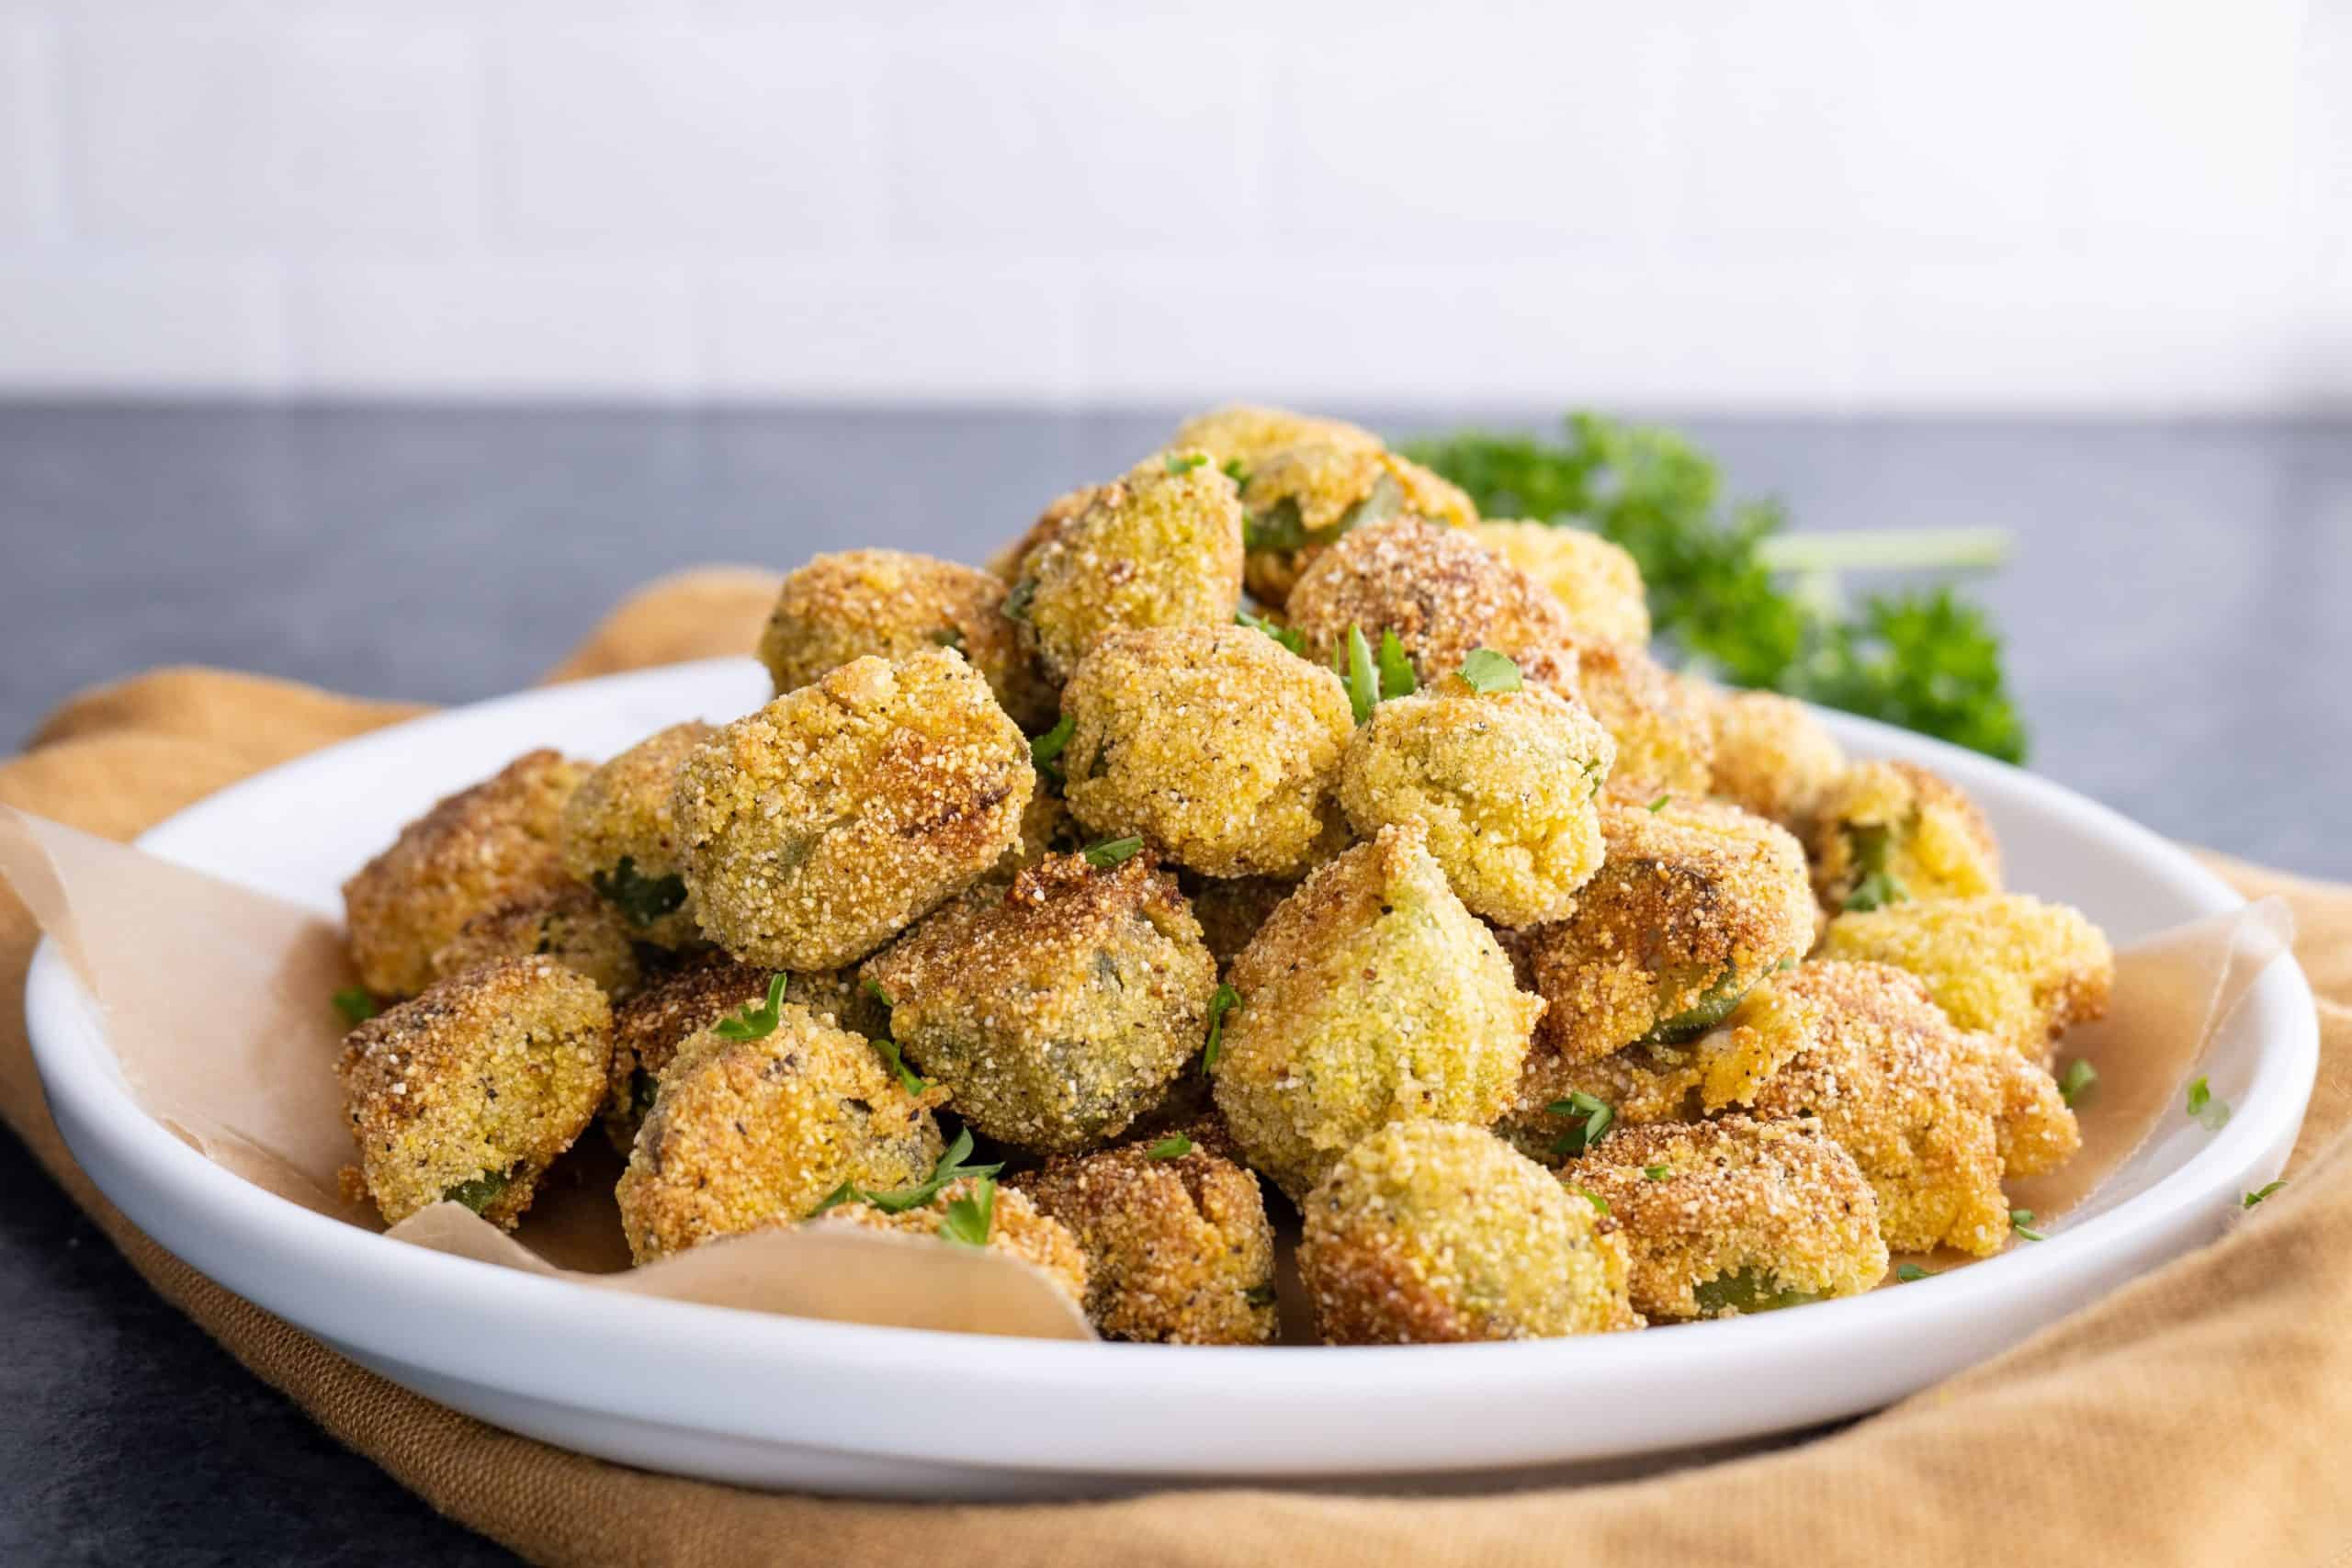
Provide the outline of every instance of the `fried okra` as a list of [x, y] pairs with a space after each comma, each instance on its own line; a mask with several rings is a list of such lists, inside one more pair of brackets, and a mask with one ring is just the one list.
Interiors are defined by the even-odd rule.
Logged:
[[1036, 1268], [1075, 1303], [1086, 1303], [1090, 1286], [1089, 1259], [1077, 1236], [1059, 1220], [1040, 1211], [1023, 1191], [998, 1184], [992, 1179], [964, 1177], [946, 1185], [929, 1201], [912, 1208], [890, 1211], [852, 1201], [826, 1210], [807, 1224], [817, 1225], [845, 1225], [886, 1234], [931, 1238], [978, 1247]]
[[1297, 1258], [1321, 1339], [1331, 1344], [1430, 1343], [1555, 1337], [1640, 1327], [1628, 1299], [1628, 1257], [1615, 1224], [1484, 1129], [1422, 1120], [1381, 1127], [1347, 1150], [1303, 1202], [1304, 1230]]
[[673, 807], [685, 882], [703, 930], [740, 960], [777, 969], [835, 969], [864, 955], [989, 871], [1019, 839], [1022, 817], [1036, 782], [1026, 740], [959, 652], [935, 647], [892, 662], [874, 656], [854, 660], [727, 727], [690, 754], [678, 771]]
[[[764, 1002], [772, 974], [714, 953], [685, 961], [613, 1009], [614, 1045], [608, 1088], [600, 1117], [607, 1137], [621, 1155], [628, 1156], [640, 1122], [656, 1098], [660, 1077], [683, 1043], [729, 1016]], [[808, 1002], [805, 986], [788, 983], [788, 993], [796, 1001]]]
[[1465, 528], [1476, 519], [1476, 509], [1463, 491], [1430, 470], [1385, 450], [1341, 444], [1306, 443], [1272, 452], [1250, 466], [1240, 494], [1246, 517], [1247, 583], [1254, 597], [1277, 608], [1284, 604], [1306, 569], [1327, 548], [1356, 529], [1390, 519], [1409, 518], [1447, 528]]
[[1083, 513], [1104, 487], [1089, 485], [1063, 493], [1049, 503], [1017, 540], [999, 551], [988, 563], [988, 571], [1010, 587], [1020, 581], [1022, 561], [1033, 549], [1055, 534], [1065, 524]]
[[1889, 1261], [1872, 1188], [1843, 1148], [1812, 1124], [1732, 1117], [1699, 1123], [1658, 1122], [1613, 1132], [1558, 1175], [1562, 1184], [1601, 1203], [1621, 1226], [1631, 1255], [1630, 1294], [1633, 1306], [1652, 1321], [1685, 1321], [1747, 1314], [1868, 1292], [1883, 1277]]
[[1297, 1199], [1351, 1145], [1382, 1124], [1411, 1119], [1490, 1123], [1509, 1102], [1543, 1003], [1515, 987], [1510, 962], [1491, 933], [1455, 897], [1416, 823], [1387, 828], [1319, 868], [1277, 909], [1230, 967], [1229, 981], [1242, 1001], [1223, 1018], [1215, 1099], [1250, 1164]]
[[1581, 529], [1531, 521], [1483, 521], [1473, 530], [1479, 542], [1542, 584], [1564, 605], [1576, 630], [1581, 635], [1638, 647], [1648, 643], [1652, 628], [1640, 570], [1632, 555], [1618, 545]]
[[616, 1193], [631, 1254], [639, 1264], [769, 1222], [807, 1218], [843, 1183], [871, 1190], [896, 1189], [921, 1181], [933, 1171], [944, 1146], [929, 1108], [937, 1091], [912, 1097], [866, 1040], [786, 1001], [768, 1019], [744, 1013], [688, 1038], [663, 1070]]
[[867, 548], [818, 556], [786, 577], [757, 650], [779, 694], [797, 689], [862, 655], [898, 659], [933, 646], [956, 648], [983, 676], [1003, 708], [1024, 729], [1036, 729], [1053, 721], [1054, 695], [1021, 644], [1017, 626], [1001, 612], [1009, 589], [1003, 581], [985, 571], [926, 556], [889, 549]]
[[1108, 638], [1080, 666], [1064, 693], [1064, 713], [1074, 727], [1059, 759], [1070, 813], [1090, 830], [1104, 836], [1139, 835], [1180, 864], [1216, 876], [1295, 875], [1330, 852], [1339, 812], [1330, 796], [1353, 722], [1349, 699], [1338, 678], [1249, 627], [1228, 625], [1119, 633]]
[[1270, 1343], [1276, 1333], [1273, 1238], [1256, 1177], [1186, 1135], [1133, 1144], [1073, 1159], [1057, 1159], [1019, 1183], [1039, 1211], [1067, 1224], [1086, 1254], [1089, 1278], [1084, 1309], [1097, 1332], [1108, 1338], [1155, 1343], [1248, 1345]]
[[1804, 838], [1821, 800], [1844, 774], [1847, 765], [1842, 748], [1804, 705], [1773, 693], [1748, 691], [1719, 694], [1709, 705], [1712, 722], [1712, 793]]
[[1215, 878], [1194, 874], [1185, 878], [1184, 886], [1207, 945], [1222, 972], [1245, 947], [1282, 902], [1296, 890], [1296, 881], [1269, 877]]
[[718, 732], [707, 723], [690, 721], [666, 728], [592, 771], [566, 804], [561, 817], [561, 845], [566, 869], [605, 898], [627, 921], [636, 939], [673, 950], [695, 941], [698, 931], [681, 869], [672, 802], [677, 773], [685, 757]]
[[[1547, 1008], [1535, 1069], [1542, 1072], [1599, 1058], [1638, 1042], [1674, 1043], [1698, 1037], [1720, 1024], [1758, 980], [1804, 954], [1813, 941], [1815, 915], [1801, 851], [1785, 830], [1726, 805], [1674, 799], [1651, 807], [1604, 796], [1599, 815], [1608, 851], [1600, 869], [1578, 895], [1571, 917], [1525, 933], [1528, 954]], [[1555, 1097], [1546, 1084], [1528, 1087], [1545, 1100]]]
[[498, 905], [471, 917], [434, 956], [435, 978], [447, 977], [496, 960], [545, 954], [590, 979], [613, 1000], [628, 996], [638, 986], [640, 966], [625, 917], [582, 883], [568, 881]]
[[1227, 405], [1185, 420], [1172, 435], [1170, 449], [1206, 451], [1220, 466], [1233, 464], [1245, 473], [1282, 449], [1303, 446], [1331, 446], [1377, 452], [1385, 446], [1380, 437], [1363, 428], [1337, 419], [1305, 415], [1276, 408], [1245, 405]]
[[1055, 855], [1017, 875], [1009, 888], [983, 883], [937, 911], [864, 967], [861, 977], [887, 1001], [892, 1032], [907, 1058], [949, 1089], [956, 1113], [990, 1138], [1042, 1153], [1074, 1152], [1114, 1137], [1152, 1104], [1201, 1048], [1216, 979], [1215, 963], [1175, 880], [1146, 852], [1111, 866], [1095, 866], [1083, 855]]
[[1812, 1043], [1816, 1026], [1813, 1004], [1777, 985], [1778, 971], [1751, 988], [1723, 1024], [1690, 1042], [1641, 1043], [1594, 1060], [1572, 1064], [1537, 1055], [1521, 1079], [1521, 1097], [1496, 1131], [1540, 1163], [1555, 1164], [1581, 1150], [1593, 1104], [1608, 1107], [1611, 1121], [1629, 1125], [1662, 1121], [1690, 1122], [1753, 1104], [1762, 1087], [1782, 1065]]
[[2000, 858], [1992, 829], [1964, 793], [1927, 769], [1903, 762], [1871, 761], [1852, 766], [1819, 797], [1810, 844], [1815, 889], [1824, 909], [1866, 911], [1907, 901], [1970, 897], [2000, 891]]
[[433, 958], [472, 916], [521, 897], [554, 888], [566, 878], [559, 849], [559, 823], [565, 803], [587, 773], [586, 767], [545, 749], [521, 756], [492, 778], [440, 801], [343, 886], [350, 953], [362, 983], [379, 997], [403, 997], [418, 993], [434, 980]]
[[1394, 632], [1422, 685], [1456, 672], [1468, 654], [1483, 646], [1512, 657], [1567, 645], [1574, 632], [1566, 609], [1533, 579], [1484, 547], [1473, 534], [1408, 517], [1360, 526], [1317, 557], [1300, 579], [1287, 604], [1291, 625], [1306, 641], [1308, 657], [1327, 665], [1355, 627], [1375, 642], [1384, 632]]
[[1658, 664], [1637, 646], [1577, 636], [1537, 660], [1526, 661], [1528, 678], [1559, 686], [1573, 682], [1574, 693], [1610, 733], [1617, 747], [1617, 759], [1609, 782], [1611, 792], [1645, 803], [1663, 793], [1685, 799], [1705, 796], [1712, 785], [1714, 738], [1707, 705], [1690, 682]]
[[2013, 1140], [2045, 1150], [2079, 1141], [2071, 1118], [2051, 1084], [2050, 1105], [2030, 1095], [2017, 1096], [1985, 1046], [1971, 1045], [1914, 977], [1886, 965], [1814, 961], [1778, 979], [1775, 987], [1815, 1005], [1814, 1040], [1773, 1074], [1755, 1100], [1755, 1114], [1765, 1119], [1809, 1117], [1850, 1154], [1877, 1193], [1879, 1224], [1890, 1248], [1923, 1252], [1944, 1244], [1978, 1256], [1997, 1251], [2009, 1235], [2008, 1204], [2003, 1195], [2002, 1125], [2005, 1111], [2015, 1118]]
[[1603, 847], [1595, 802], [1616, 756], [1613, 743], [1600, 724], [1577, 705], [1540, 686], [1483, 693], [1457, 675], [1381, 705], [1351, 738], [1343, 757], [1338, 796], [1356, 831], [1367, 837], [1391, 824], [1413, 821], [1427, 829], [1427, 845], [1465, 906], [1483, 918], [1513, 929], [1564, 919], [1575, 908], [1575, 894], [1600, 866]]
[[2105, 934], [2078, 910], [2021, 895], [1996, 895], [1898, 904], [1872, 911], [1842, 913], [1827, 923], [1819, 956], [1891, 964], [1917, 976], [1934, 999], [1962, 1029], [1984, 1031], [2005, 1041], [2030, 1062], [2044, 1061], [2051, 1043], [2070, 1025], [2099, 1018], [2107, 1009], [2115, 976], [2114, 955]]
[[1021, 626], [1046, 676], [1057, 684], [1068, 680], [1084, 656], [1113, 633], [1144, 628], [1230, 625], [1239, 605], [1242, 567], [1241, 505], [1235, 484], [1204, 452], [1193, 450], [1148, 458], [1118, 481], [1100, 489], [1084, 510], [1043, 536], [1024, 557], [1002, 612]]
[[390, 1224], [443, 1200], [458, 1202], [503, 1228], [511, 1229], [532, 1201], [539, 1178], [587, 1125], [604, 1094], [612, 1044], [608, 1002], [592, 981], [547, 956], [503, 959], [454, 976], [356, 1027], [347, 1037], [337, 1066], [358, 1158], [357, 1179]]

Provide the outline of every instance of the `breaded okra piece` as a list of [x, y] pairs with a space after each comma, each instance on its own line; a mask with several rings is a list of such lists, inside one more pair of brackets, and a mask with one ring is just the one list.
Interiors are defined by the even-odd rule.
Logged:
[[561, 820], [562, 849], [566, 869], [609, 902], [639, 940], [673, 950], [693, 942], [699, 934], [681, 867], [672, 803], [678, 770], [688, 755], [718, 732], [707, 723], [690, 721], [665, 728], [592, 771], [565, 806]]
[[1228, 976], [1241, 1004], [1223, 1018], [1215, 1099], [1250, 1164], [1297, 1199], [1351, 1146], [1385, 1123], [1413, 1119], [1490, 1123], [1510, 1101], [1543, 1002], [1517, 989], [1510, 961], [1490, 931], [1452, 893], [1417, 824], [1387, 828], [1319, 868], [1278, 908], [1232, 965]]
[[1193, 450], [1148, 457], [1119, 480], [1100, 489], [1083, 511], [1040, 538], [1024, 557], [1002, 612], [1019, 625], [1049, 682], [1064, 682], [1090, 651], [1114, 633], [1157, 627], [1230, 625], [1241, 600], [1242, 515], [1238, 489], [1204, 451]]
[[1845, 910], [1861, 912], [1906, 902], [1977, 897], [2000, 891], [2001, 867], [1997, 844], [1988, 823], [1964, 792], [1927, 769], [1905, 762], [1870, 761], [1849, 767], [1818, 799], [1809, 844], [1815, 886], [1823, 908], [1833, 915]]
[[568, 881], [522, 896], [476, 914], [434, 956], [436, 980], [502, 959], [546, 954], [594, 982], [614, 1001], [629, 996], [639, 981], [639, 963], [625, 917], [582, 883]]
[[1018, 538], [990, 558], [987, 570], [1010, 588], [1020, 581], [1022, 561], [1031, 551], [1052, 536], [1062, 525], [1084, 513], [1105, 487], [1091, 485], [1067, 491], [1054, 499]]
[[1057, 1159], [1018, 1182], [1040, 1212], [1061, 1221], [1075, 1235], [1088, 1259], [1087, 1314], [1099, 1333], [1113, 1339], [1172, 1344], [1265, 1344], [1276, 1334], [1273, 1238], [1256, 1177], [1184, 1134], [1070, 1158]]
[[1573, 692], [1614, 739], [1618, 756], [1608, 784], [1611, 792], [1645, 804], [1663, 794], [1686, 801], [1707, 795], [1713, 781], [1714, 734], [1705, 700], [1692, 682], [1660, 665], [1638, 646], [1578, 635], [1521, 662], [1529, 679]]
[[553, 888], [567, 879], [559, 850], [559, 823], [565, 803], [589, 772], [586, 766], [543, 749], [520, 757], [492, 778], [442, 800], [423, 817], [404, 826], [396, 841], [343, 885], [351, 955], [362, 983], [379, 997], [413, 996], [434, 981], [433, 956], [453, 939], [469, 918], [508, 901]]
[[909, 1060], [949, 1089], [956, 1113], [989, 1137], [1043, 1153], [1071, 1152], [1098, 1145], [1124, 1131], [1201, 1051], [1216, 980], [1215, 963], [1175, 880], [1146, 852], [1112, 865], [1094, 865], [1085, 854], [1054, 856], [1015, 876], [1009, 888], [986, 882], [943, 908], [864, 966], [861, 977], [888, 1005], [892, 1033]]
[[1277, 408], [1249, 405], [1226, 405], [1189, 418], [1178, 427], [1170, 443], [1170, 450], [1200, 449], [1208, 453], [1221, 467], [1231, 463], [1246, 472], [1283, 448], [1306, 446], [1333, 446], [1376, 452], [1385, 448], [1381, 438], [1362, 427], [1332, 418], [1306, 415]]
[[1628, 1257], [1615, 1223], [1480, 1127], [1422, 1120], [1381, 1127], [1350, 1148], [1305, 1199], [1298, 1261], [1321, 1339], [1331, 1344], [1433, 1343], [1565, 1337], [1640, 1327], [1628, 1299]]
[[1819, 803], [1846, 773], [1844, 751], [1824, 725], [1803, 704], [1770, 692], [1744, 691], [1715, 695], [1709, 707], [1713, 724], [1712, 787], [1713, 795], [1790, 829], [1802, 840], [1807, 836]]
[[1070, 813], [1091, 832], [1104, 837], [1140, 836], [1174, 862], [1213, 876], [1295, 875], [1329, 854], [1344, 830], [1333, 798], [1343, 748], [1354, 728], [1346, 691], [1331, 671], [1301, 660], [1253, 628], [1228, 625], [1121, 633], [1109, 637], [1081, 665], [1064, 692], [1064, 712], [1073, 728], [1059, 759]]
[[1343, 757], [1338, 796], [1357, 833], [1369, 837], [1391, 823], [1418, 822], [1427, 829], [1427, 843], [1458, 896], [1474, 913], [1510, 929], [1566, 919], [1575, 908], [1577, 892], [1600, 866], [1604, 848], [1595, 802], [1614, 761], [1615, 746], [1601, 726], [1579, 705], [1546, 688], [1530, 686], [1482, 692], [1458, 674], [1416, 693], [1382, 703], [1355, 732]]
[[899, 1189], [925, 1179], [937, 1165], [944, 1145], [929, 1109], [941, 1094], [910, 1095], [868, 1041], [787, 1001], [770, 1015], [759, 1008], [721, 1021], [684, 1041], [662, 1072], [616, 1193], [631, 1254], [639, 1264], [775, 1220], [806, 1219], [844, 1183], [871, 1190]]
[[1630, 1296], [1634, 1307], [1654, 1322], [1729, 1316], [1867, 1292], [1883, 1279], [1889, 1262], [1872, 1189], [1846, 1151], [1813, 1123], [1730, 1118], [1697, 1123], [1657, 1122], [1612, 1132], [1557, 1177], [1568, 1189], [1598, 1201], [1621, 1226], [1631, 1255]]
[[1580, 528], [1531, 521], [1482, 521], [1473, 530], [1481, 543], [1544, 585], [1565, 607], [1578, 635], [1640, 647], [1649, 642], [1652, 628], [1640, 570], [1631, 554], [1619, 546]]
[[[613, 1014], [614, 1046], [608, 1089], [600, 1116], [608, 1140], [624, 1157], [630, 1150], [639, 1126], [656, 1098], [660, 1077], [683, 1043], [728, 1016], [764, 1002], [772, 972], [736, 962], [718, 952], [682, 962], [615, 1007]], [[790, 998], [807, 1004], [806, 987], [788, 983]]]
[[1514, 658], [1566, 646], [1574, 633], [1565, 607], [1533, 579], [1484, 547], [1471, 532], [1407, 517], [1359, 526], [1320, 555], [1300, 578], [1287, 605], [1291, 626], [1306, 639], [1307, 658], [1328, 665], [1354, 628], [1375, 644], [1384, 633], [1394, 633], [1420, 682], [1427, 685], [1456, 672], [1472, 651], [1484, 647]]
[[2018, 894], [1896, 904], [1875, 911], [1844, 913], [1830, 920], [1822, 937], [1820, 957], [1892, 964], [1917, 976], [1957, 1026], [1994, 1033], [2035, 1064], [2046, 1061], [2052, 1042], [2068, 1027], [2105, 1014], [2115, 977], [2114, 953], [2104, 933], [2077, 909]]
[[1001, 580], [974, 568], [910, 552], [869, 548], [818, 556], [786, 576], [757, 650], [779, 694], [797, 689], [860, 656], [899, 659], [932, 646], [956, 648], [980, 672], [1007, 713], [1025, 730], [1040, 728], [1053, 721], [1054, 695], [1023, 646], [1016, 625], [1001, 612], [1009, 589]]
[[691, 753], [679, 769], [673, 807], [686, 885], [704, 931], [740, 960], [773, 969], [831, 970], [858, 959], [988, 872], [1019, 839], [1022, 818], [1035, 783], [1028, 743], [959, 652], [936, 647], [894, 661], [862, 657], [735, 721]]
[[1392, 519], [1408, 518], [1450, 529], [1464, 529], [1477, 518], [1467, 494], [1429, 469], [1386, 451], [1351, 445], [1306, 443], [1270, 452], [1249, 467], [1240, 495], [1246, 515], [1247, 583], [1253, 596], [1268, 605], [1283, 606], [1306, 570], [1327, 549], [1355, 530]]
[[1087, 1302], [1090, 1281], [1089, 1258], [1071, 1230], [1056, 1218], [1040, 1211], [1024, 1193], [986, 1177], [966, 1177], [948, 1183], [930, 1201], [911, 1208], [887, 1210], [853, 1199], [830, 1208], [805, 1223], [812, 1226], [844, 1225], [876, 1232], [981, 1247], [1029, 1265], [1041, 1272], [1076, 1305]]
[[509, 1230], [529, 1206], [541, 1175], [586, 1127], [604, 1094], [612, 1044], [607, 1000], [594, 983], [548, 956], [501, 960], [465, 971], [360, 1024], [348, 1034], [337, 1066], [360, 1166], [345, 1176], [347, 1190], [356, 1179], [390, 1224], [443, 1200], [458, 1202]]
[[[1580, 892], [1570, 918], [1524, 933], [1528, 953], [1547, 1010], [1539, 1047], [1545, 1055], [1566, 1066], [1593, 1060], [1639, 1042], [1673, 1043], [1696, 1038], [1719, 1025], [1752, 987], [1780, 965], [1799, 959], [1812, 943], [1815, 918], [1802, 852], [1786, 830], [1725, 805], [1678, 798], [1649, 807], [1604, 795], [1600, 815], [1608, 852], [1600, 870]], [[1543, 1099], [1555, 1098], [1544, 1085], [1534, 1085]]]

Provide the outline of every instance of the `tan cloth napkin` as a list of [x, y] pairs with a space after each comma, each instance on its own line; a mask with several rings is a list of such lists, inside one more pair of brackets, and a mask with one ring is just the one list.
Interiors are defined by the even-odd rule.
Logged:
[[[2352, 892], [2216, 860], [2242, 890], [2288, 897], [2300, 923], [2299, 954], [2323, 998], [2321, 1080], [2286, 1188], [2215, 1245], [2140, 1280], [1998, 1359], [1841, 1432], [1799, 1447], [1638, 1482], [1475, 1496], [1374, 1498], [1223, 1490], [1077, 1505], [986, 1507], [844, 1502], [753, 1493], [632, 1471], [498, 1431], [386, 1382], [193, 1271], [129, 1224], [72, 1164], [49, 1117], [24, 1042], [21, 996], [34, 931], [20, 905], [0, 890], [0, 1112], [151, 1283], [252, 1370], [443, 1512], [542, 1562], [727, 1564], [1153, 1563], [1417, 1564], [1840, 1563], [2029, 1562], [2352, 1565]], [[0, 800], [122, 839], [199, 797], [274, 762], [421, 711], [231, 672], [174, 669], [74, 698], [41, 728], [26, 755], [0, 765]], [[569, 678], [751, 648], [775, 588], [764, 573], [713, 570], [660, 582], [623, 605], [554, 674]]]

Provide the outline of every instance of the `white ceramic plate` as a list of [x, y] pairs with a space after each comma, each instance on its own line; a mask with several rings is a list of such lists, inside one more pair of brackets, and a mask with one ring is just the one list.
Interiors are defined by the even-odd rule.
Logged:
[[[36, 1055], [60, 1129], [93, 1180], [144, 1231], [208, 1275], [401, 1384], [512, 1430], [650, 1468], [763, 1485], [930, 1497], [1069, 1494], [1200, 1481], [1434, 1483], [1719, 1443], [1867, 1412], [1999, 1351], [2044, 1324], [2218, 1233], [2243, 1193], [2278, 1174], [2297, 1132], [2316, 1069], [2316, 1027], [2309, 987], [2290, 960], [2268, 969], [2208, 1072], [2237, 1113], [2217, 1135], [2179, 1118], [2116, 1175], [2090, 1211], [2046, 1243], [1924, 1281], [1787, 1313], [1597, 1338], [1409, 1348], [1194, 1348], [1023, 1341], [839, 1325], [604, 1292], [413, 1247], [307, 1213], [213, 1166], [143, 1114], [125, 1092], [96, 1006], [46, 945], [34, 963], [26, 1005]], [[433, 801], [537, 745], [602, 757], [687, 716], [726, 721], [765, 700], [765, 676], [750, 660], [708, 661], [532, 692], [417, 720], [313, 754], [210, 797], [141, 839], [153, 852], [335, 913], [339, 881]], [[2239, 900], [2175, 847], [2108, 810], [2019, 771], [1885, 728], [1831, 714], [1829, 723], [1853, 752], [1928, 762], [1967, 788], [1989, 814], [2021, 886], [2085, 908], [2121, 943]]]

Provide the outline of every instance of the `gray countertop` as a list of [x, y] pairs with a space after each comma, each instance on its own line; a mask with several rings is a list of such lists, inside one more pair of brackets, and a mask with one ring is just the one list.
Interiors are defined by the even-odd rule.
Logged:
[[[0, 408], [0, 745], [18, 741], [45, 709], [76, 688], [163, 662], [210, 661], [363, 693], [458, 703], [528, 683], [630, 587], [670, 569], [720, 559], [786, 568], [820, 550], [875, 542], [978, 559], [1059, 491], [1118, 469], [1161, 437], [1173, 415], [786, 411]], [[1680, 423], [1723, 459], [1737, 491], [1780, 495], [1800, 528], [2006, 526], [2018, 546], [2008, 570], [1973, 586], [2006, 632], [2037, 769], [2169, 834], [2317, 875], [2352, 876], [2344, 778], [2352, 771], [2352, 423], [2086, 423], [1696, 419]], [[347, 1563], [504, 1561], [352, 1458], [153, 1298], [11, 1140], [0, 1140], [0, 1319], [11, 1326], [0, 1382], [0, 1562]], [[1397, 434], [1447, 427], [1460, 415], [1352, 410]], [[1482, 423], [1534, 424], [1524, 410]]]

